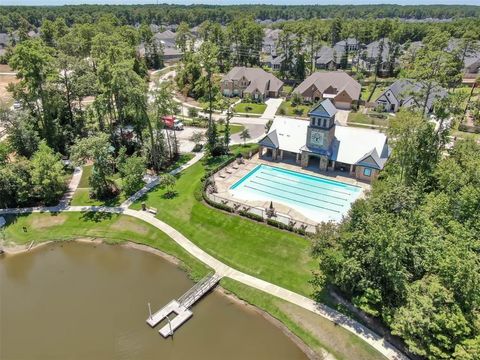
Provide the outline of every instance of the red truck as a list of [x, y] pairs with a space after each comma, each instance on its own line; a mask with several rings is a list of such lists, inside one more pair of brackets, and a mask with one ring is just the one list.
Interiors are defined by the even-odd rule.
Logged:
[[183, 130], [184, 128], [184, 124], [173, 115], [167, 115], [162, 118], [166, 127], [170, 129], [177, 130]]

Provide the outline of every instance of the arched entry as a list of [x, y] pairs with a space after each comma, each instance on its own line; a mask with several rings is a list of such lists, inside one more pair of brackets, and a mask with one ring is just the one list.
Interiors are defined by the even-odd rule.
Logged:
[[308, 158], [307, 167], [312, 168], [318, 169], [320, 165], [320, 157], [313, 155], [308, 155]]

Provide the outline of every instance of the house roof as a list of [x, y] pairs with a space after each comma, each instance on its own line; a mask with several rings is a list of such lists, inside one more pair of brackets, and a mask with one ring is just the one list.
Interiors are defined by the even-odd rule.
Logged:
[[269, 132], [263, 139], [259, 141], [259, 145], [260, 145], [271, 148], [277, 148], [279, 147], [279, 143], [277, 134], [276, 130], [272, 130], [274, 131]]
[[[382, 40], [377, 40], [367, 45], [366, 52], [366, 57], [371, 59], [375, 59], [378, 57], [380, 50], [380, 45]], [[388, 38], [384, 38], [383, 41], [383, 48], [381, 56], [382, 57], [382, 61], [387, 61], [389, 57], [389, 50], [390, 42]]]
[[[411, 99], [415, 100], [415, 95], [422, 91], [423, 86], [421, 83], [408, 79], [400, 79], [395, 82], [380, 95], [375, 101], [377, 101], [381, 97], [385, 95], [387, 98], [386, 93], [390, 91], [397, 100], [400, 104], [400, 102], [404, 103]], [[427, 108], [431, 108], [434, 102], [448, 95], [445, 89], [437, 87], [432, 91], [427, 103]]]
[[166, 56], [174, 56], [178, 55], [178, 56], [182, 55], [182, 53], [179, 49], [172, 47], [165, 47], [163, 50], [163, 54]]
[[344, 53], [344, 48], [340, 47], [336, 47], [334, 48], [327, 46], [322, 46], [318, 52], [317, 53], [316, 63], [319, 64], [325, 64], [325, 65], [331, 62], [340, 63], [342, 57]]
[[[305, 145], [306, 139], [307, 129], [309, 125], [309, 121], [282, 117], [276, 117], [273, 121], [269, 133], [261, 142], [268, 137], [270, 134], [275, 133], [277, 146], [276, 148], [296, 153], [299, 153], [301, 148]], [[274, 143], [275, 139], [273, 136], [270, 140]]]
[[[376, 130], [342, 126], [337, 125], [335, 129], [335, 139], [332, 150], [332, 160], [349, 164], [364, 165], [370, 167], [374, 167], [382, 169], [389, 155], [387, 143], [387, 137], [382, 133]], [[370, 157], [374, 158], [374, 163], [370, 164], [366, 160]]]
[[[360, 165], [379, 169], [383, 168], [390, 153], [387, 143], [387, 139], [386, 135], [376, 130], [335, 125], [335, 136], [330, 153], [330, 158], [335, 161], [351, 164]], [[298, 119], [280, 117], [276, 117], [273, 122], [269, 132], [260, 142], [261, 146], [272, 147], [295, 153], [300, 153], [302, 149], [305, 149], [309, 121]]]
[[360, 165], [364, 166], [371, 167], [381, 170], [386, 162], [386, 158], [381, 158], [378, 154], [376, 149], [372, 149], [372, 150], [368, 152], [361, 158], [357, 161], [356, 165]]
[[6, 33], [0, 33], [0, 44], [6, 45], [5, 46], [9, 44], [9, 40], [10, 38], [8, 34]]
[[175, 40], [176, 37], [176, 33], [175, 33], [170, 30], [165, 30], [165, 31], [158, 33], [154, 34], [154, 38], [158, 40]]
[[282, 86], [283, 86], [283, 82], [273, 75], [260, 68], [240, 67], [233, 67], [222, 79], [222, 81], [237, 81], [244, 77], [249, 81], [249, 86], [244, 90], [247, 92], [253, 92], [256, 88], [263, 93], [265, 91], [279, 91]]
[[321, 102], [307, 114], [310, 116], [326, 117], [330, 118], [334, 116], [337, 112], [337, 110], [333, 104], [330, 99], [326, 99]]
[[316, 72], [312, 74], [299, 85], [294, 91], [295, 92], [302, 94], [313, 85], [322, 93], [329, 87], [336, 89], [337, 93], [344, 91], [354, 100], [360, 99], [361, 85], [346, 73], [342, 71], [328, 71], [326, 72]]
[[348, 44], [349, 45], [359, 45], [359, 41], [355, 38], [348, 38], [345, 40], [341, 40], [334, 45], [344, 47]]

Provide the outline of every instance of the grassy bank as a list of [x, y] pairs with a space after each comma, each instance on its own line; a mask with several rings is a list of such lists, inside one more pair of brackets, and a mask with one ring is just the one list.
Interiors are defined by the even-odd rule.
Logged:
[[324, 349], [333, 355], [339, 360], [384, 360], [386, 358], [369, 345], [350, 332], [338, 326], [326, 319], [309, 311], [265, 293], [240, 283], [229, 278], [224, 278], [221, 282], [222, 287], [229, 291], [242, 300], [267, 312], [280, 321], [294, 334], [298, 337], [311, 349], [320, 355]]
[[[66, 241], [82, 238], [93, 238], [102, 239], [109, 244], [119, 244], [128, 241], [149, 246], [172, 256], [180, 260], [180, 266], [195, 280], [199, 280], [211, 270], [186, 252], [166, 235], [154, 227], [140, 220], [125, 215], [94, 213], [62, 213], [58, 214], [44, 213], [34, 213], [18, 216], [9, 216], [5, 234], [7, 243], [30, 244], [34, 239], [36, 243], [50, 241]], [[223, 279], [221, 285], [227, 290], [239, 298], [267, 312], [279, 320], [315, 352], [322, 353], [324, 348], [338, 359], [366, 359], [379, 360], [384, 358], [358, 338], [327, 320], [304, 309], [229, 279]]]
[[[311, 296], [313, 290], [309, 282], [315, 263], [310, 256], [310, 241], [303, 237], [267, 226], [239, 216], [234, 216], [210, 207], [201, 201], [201, 180], [205, 173], [205, 166], [210, 168], [216, 165], [214, 160], [208, 163], [199, 162], [181, 173], [175, 186], [178, 195], [172, 199], [164, 199], [165, 190], [157, 188], [131, 206], [138, 210], [144, 200], [148, 206], [157, 208], [158, 212], [156, 216], [178, 230], [193, 242], [219, 260], [239, 270], [307, 296]], [[233, 149], [237, 151], [246, 150], [240, 146]]]
[[35, 213], [18, 216], [7, 216], [7, 225], [5, 233], [7, 243], [12, 242], [18, 244], [30, 244], [33, 240], [37, 243], [48, 241], [66, 241], [81, 238], [96, 238], [103, 239], [109, 243], [116, 244], [129, 241], [155, 248], [180, 260], [182, 268], [186, 270], [194, 279], [198, 280], [207, 274], [211, 269], [190, 255], [165, 234], [153, 226], [138, 219], [123, 215], [102, 213], [69, 213], [65, 212], [56, 214], [46, 213]]

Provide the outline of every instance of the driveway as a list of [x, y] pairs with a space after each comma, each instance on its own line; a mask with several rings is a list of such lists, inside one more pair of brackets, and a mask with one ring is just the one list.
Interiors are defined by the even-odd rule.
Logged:
[[265, 103], [267, 106], [264, 112], [261, 117], [261, 118], [268, 119], [274, 119], [275, 115], [283, 100], [282, 98], [271, 98], [267, 100], [266, 99]]
[[[177, 139], [179, 143], [179, 149], [180, 153], [185, 153], [192, 152], [193, 149], [195, 145], [195, 143], [190, 140], [190, 138], [194, 132], [198, 132], [205, 133], [206, 129], [194, 127], [185, 127], [184, 130], [179, 130], [175, 131]], [[172, 131], [170, 130], [163, 130], [166, 131]]]
[[[244, 127], [249, 130], [250, 138], [245, 142], [255, 142], [257, 141], [265, 135], [265, 126], [264, 124], [252, 123], [243, 123]], [[240, 137], [240, 133], [236, 133], [231, 136], [231, 145], [239, 144], [243, 144], [243, 140]], [[232, 120], [232, 124], [234, 123]]]
[[341, 125], [342, 126], [347, 126], [348, 114], [349, 116], [350, 110], [343, 110], [337, 109], [337, 113], [336, 113], [335, 117], [337, 124]]

